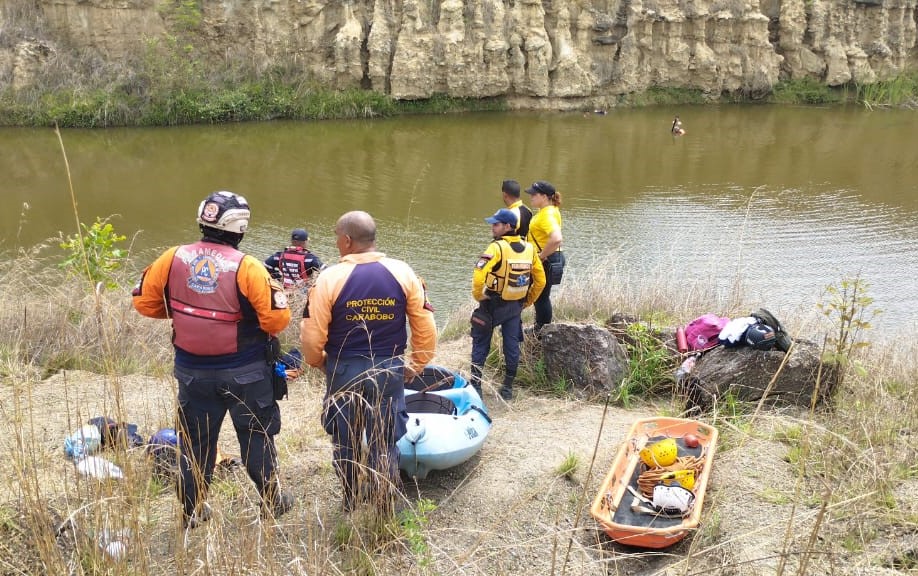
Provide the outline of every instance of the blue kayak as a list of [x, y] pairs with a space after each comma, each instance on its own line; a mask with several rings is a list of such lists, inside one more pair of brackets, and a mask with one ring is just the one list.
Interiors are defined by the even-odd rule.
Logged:
[[491, 420], [481, 398], [472, 386], [458, 373], [443, 367], [427, 366], [419, 376], [406, 385], [405, 398], [409, 419], [406, 433], [398, 442], [400, 468], [412, 477], [422, 479], [432, 470], [444, 470], [465, 462], [480, 450], [491, 428]]

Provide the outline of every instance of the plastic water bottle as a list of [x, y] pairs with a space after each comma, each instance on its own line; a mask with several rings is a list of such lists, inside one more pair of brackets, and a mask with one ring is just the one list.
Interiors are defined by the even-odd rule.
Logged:
[[87, 455], [95, 452], [101, 447], [101, 433], [95, 425], [87, 424], [82, 426], [64, 439], [64, 449], [66, 454], [74, 460], [79, 460], [83, 458]]
[[691, 373], [695, 365], [697, 360], [697, 356], [693, 355], [685, 359], [676, 372], [675, 377], [677, 382], [682, 382], [687, 375]]

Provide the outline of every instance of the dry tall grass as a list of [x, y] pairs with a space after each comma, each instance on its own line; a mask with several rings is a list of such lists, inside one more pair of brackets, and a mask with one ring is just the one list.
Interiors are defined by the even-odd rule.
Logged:
[[[66, 276], [43, 246], [0, 263], [0, 411], [2, 421], [0, 474], [0, 572], [4, 574], [507, 574], [540, 573], [794, 574], [849, 573], [864, 566], [902, 572], [918, 568], [918, 464], [914, 435], [918, 422], [916, 345], [912, 342], [875, 345], [862, 353], [831, 408], [802, 412], [766, 412], [725, 404], [719, 413], [704, 416], [723, 430], [713, 490], [701, 531], [674, 552], [651, 554], [610, 545], [578, 508], [581, 494], [595, 489], [615, 436], [596, 443], [603, 452], [590, 477], [557, 478], [555, 471], [575, 446], [582, 461], [590, 461], [595, 439], [592, 418], [606, 418], [601, 406], [524, 396], [496, 419], [526, 418], [513, 438], [521, 442], [541, 427], [554, 427], [552, 443], [565, 447], [559, 459], [534, 472], [551, 451], [548, 445], [516, 454], [491, 443], [479, 462], [453, 476], [437, 476], [440, 511], [431, 511], [416, 498], [432, 489], [407, 485], [410, 512], [401, 525], [364, 513], [343, 515], [327, 438], [318, 423], [324, 378], [312, 371], [291, 386], [292, 398], [283, 404], [285, 423], [279, 439], [281, 475], [298, 496], [297, 508], [274, 523], [259, 519], [257, 495], [241, 469], [220, 472], [209, 497], [216, 511], [214, 520], [195, 531], [182, 531], [173, 486], [157, 482], [141, 449], [107, 450], [104, 455], [124, 469], [127, 481], [97, 481], [77, 475], [60, 450], [65, 435], [94, 415], [139, 423], [145, 434], [171, 423], [174, 412], [168, 323], [144, 319], [132, 310], [128, 292], [138, 266], [118, 279], [124, 290], [99, 293], [81, 278]], [[602, 320], [617, 312], [674, 321], [714, 309], [726, 315], [745, 313], [758, 306], [733, 295], [714, 295], [701, 286], [688, 289], [661, 276], [630, 281], [611, 264], [575, 287], [564, 284], [554, 297], [559, 319]], [[774, 310], [794, 334], [818, 340], [824, 327], [812, 316]], [[449, 502], [467, 498], [468, 487], [477, 485], [474, 510], [456, 511]], [[467, 314], [457, 311], [451, 331], [465, 339]], [[495, 467], [504, 478], [492, 493], [476, 481], [496, 478]], [[126, 543], [125, 556], [117, 561], [118, 549], [105, 546], [116, 539]], [[295, 343], [295, 321], [284, 338]], [[569, 541], [576, 559], [565, 565]]]

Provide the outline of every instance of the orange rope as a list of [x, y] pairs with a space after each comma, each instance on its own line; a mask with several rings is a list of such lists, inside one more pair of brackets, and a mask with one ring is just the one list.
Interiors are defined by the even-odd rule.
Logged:
[[655, 467], [647, 469], [646, 465], [642, 464], [645, 469], [639, 476], [637, 482], [640, 492], [646, 497], [651, 498], [653, 494], [653, 488], [657, 485], [661, 483], [663, 475], [668, 472], [690, 469], [694, 469], [696, 478], [700, 475], [704, 466], [704, 460], [703, 455], [698, 457], [692, 456], [687, 456], [679, 457], [676, 462], [669, 466], [663, 467]]

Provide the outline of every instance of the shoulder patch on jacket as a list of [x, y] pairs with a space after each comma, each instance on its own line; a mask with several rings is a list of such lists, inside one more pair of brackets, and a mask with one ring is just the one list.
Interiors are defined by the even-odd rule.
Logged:
[[485, 253], [480, 256], [476, 266], [477, 269], [483, 269], [486, 264], [494, 257], [490, 254]]
[[278, 280], [271, 278], [269, 282], [270, 283], [271, 297], [271, 305], [272, 309], [284, 309], [288, 308], [288, 298], [282, 286]]

